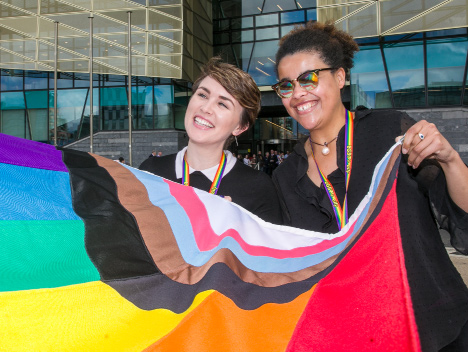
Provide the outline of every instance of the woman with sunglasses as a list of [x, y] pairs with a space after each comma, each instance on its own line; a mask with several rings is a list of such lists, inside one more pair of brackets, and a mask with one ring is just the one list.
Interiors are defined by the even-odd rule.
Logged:
[[212, 58], [205, 66], [192, 87], [193, 94], [187, 108], [184, 121], [189, 140], [188, 145], [176, 154], [155, 158], [149, 158], [141, 164], [140, 169], [148, 171], [172, 181], [195, 187], [231, 200], [266, 221], [274, 223], [281, 222], [281, 210], [275, 188], [270, 177], [245, 165], [224, 148], [253, 124], [260, 109], [260, 91], [251, 76], [235, 66], [221, 62], [219, 58]]
[[[402, 147], [403, 158], [400, 165], [396, 190], [401, 235], [404, 246], [411, 246], [414, 258], [405, 258], [409, 274], [421, 283], [411, 292], [413, 300], [431, 309], [416, 317], [424, 350], [439, 350], [450, 344], [446, 350], [461, 351], [468, 347], [468, 289], [449, 259], [443, 244], [435, 221], [450, 232], [453, 246], [468, 255], [468, 169], [458, 154], [432, 123], [424, 121], [414, 122], [407, 114], [393, 110], [367, 110], [347, 111], [341, 100], [341, 90], [344, 86], [349, 71], [353, 66], [353, 58], [358, 46], [349, 34], [336, 29], [332, 24], [322, 24], [317, 22], [295, 29], [281, 39], [276, 58], [276, 68], [279, 82], [272, 86], [290, 115], [310, 133], [309, 137], [299, 142], [294, 151], [277, 169], [273, 175], [284, 207], [283, 217], [289, 225], [318, 232], [337, 233], [346, 223], [345, 208], [350, 216], [368, 191], [374, 168], [398, 138], [406, 133]], [[425, 327], [440, 326], [437, 332], [429, 332]]]

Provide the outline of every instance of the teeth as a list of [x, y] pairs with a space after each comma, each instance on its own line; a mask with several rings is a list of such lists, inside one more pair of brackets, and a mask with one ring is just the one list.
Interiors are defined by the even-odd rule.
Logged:
[[203, 126], [211, 128], [215, 127], [207, 121], [203, 119], [196, 117], [195, 120], [196, 123]]
[[312, 104], [310, 103], [308, 103], [297, 107], [297, 110], [302, 111], [304, 111], [312, 107]]

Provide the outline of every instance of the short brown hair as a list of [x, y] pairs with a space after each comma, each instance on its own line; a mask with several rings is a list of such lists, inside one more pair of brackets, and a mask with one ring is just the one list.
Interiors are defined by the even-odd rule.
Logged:
[[336, 28], [332, 22], [322, 23], [309, 21], [306, 25], [297, 27], [281, 38], [276, 56], [276, 74], [278, 74], [278, 66], [280, 62], [285, 56], [303, 52], [315, 52], [320, 56], [323, 62], [334, 68], [343, 68], [348, 76], [350, 70], [354, 65], [353, 60], [355, 52], [359, 51], [359, 46], [354, 40], [352, 36], [345, 32]]
[[218, 82], [230, 94], [239, 102], [243, 109], [240, 122], [241, 127], [252, 127], [261, 108], [261, 94], [253, 78], [247, 73], [234, 65], [222, 62], [221, 57], [212, 57], [203, 68], [200, 75], [193, 84], [192, 91], [195, 92], [198, 88], [202, 80], [209, 76]]

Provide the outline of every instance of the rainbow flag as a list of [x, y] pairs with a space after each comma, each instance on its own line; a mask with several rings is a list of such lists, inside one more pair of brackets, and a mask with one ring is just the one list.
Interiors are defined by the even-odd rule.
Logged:
[[370, 190], [344, 228], [335, 234], [313, 232], [267, 223], [236, 205], [214, 195], [175, 183], [96, 155], [65, 149], [0, 134], [0, 351], [178, 351], [192, 352], [217, 351], [420, 351], [420, 343], [409, 291], [398, 224], [395, 187], [400, 154], [396, 144], [376, 167]]

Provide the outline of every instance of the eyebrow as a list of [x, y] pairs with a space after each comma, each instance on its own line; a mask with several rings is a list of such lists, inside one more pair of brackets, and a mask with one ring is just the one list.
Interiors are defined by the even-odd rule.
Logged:
[[[229, 98], [221, 95], [218, 97], [223, 100], [228, 101], [234, 106], [235, 105], [233, 101]], [[207, 92], [209, 94], [211, 93], [210, 90], [205, 87], [201, 86], [198, 87], [198, 88], [203, 90]]]
[[[286, 77], [282, 79], [278, 82], [291, 81], [293, 80], [288, 77]], [[299, 74], [298, 77], [302, 75], [307, 72], [316, 71], [316, 69], [312, 69], [314, 70], [307, 70]], [[297, 80], [297, 77], [296, 78]]]

